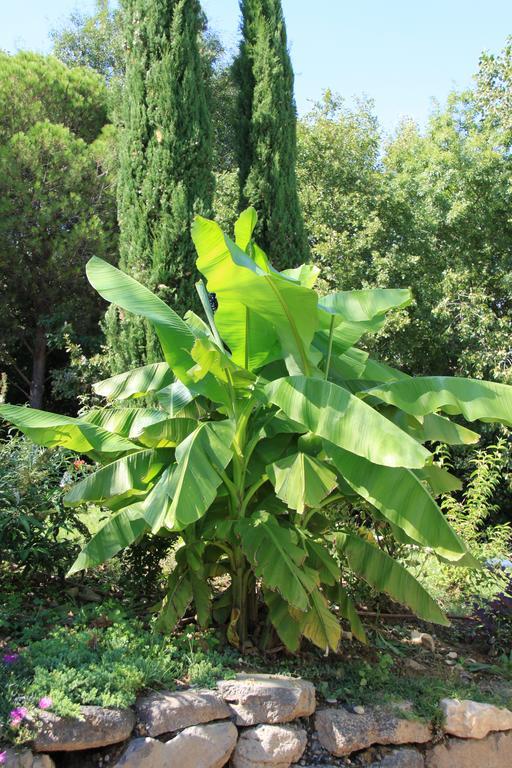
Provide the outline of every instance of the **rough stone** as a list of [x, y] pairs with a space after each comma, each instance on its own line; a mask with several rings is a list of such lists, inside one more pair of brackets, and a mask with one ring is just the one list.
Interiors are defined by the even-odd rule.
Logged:
[[373, 762], [368, 768], [424, 768], [425, 764], [423, 755], [418, 751], [414, 749], [405, 749], [397, 750], [385, 756], [377, 762]]
[[441, 700], [440, 705], [444, 715], [444, 721], [443, 728], [445, 733], [462, 738], [482, 739], [492, 731], [503, 731], [512, 729], [512, 713], [509, 709], [499, 708], [490, 704], [481, 703], [469, 700], [446, 699]]
[[238, 737], [237, 728], [230, 722], [223, 722], [189, 727], [181, 732], [166, 745], [170, 759], [169, 768], [214, 768], [220, 768], [227, 763], [236, 745]]
[[115, 768], [162, 768], [167, 764], [166, 757], [166, 745], [150, 737], [141, 737], [133, 740], [129, 743], [128, 747], [122, 756], [115, 764]]
[[4, 768], [55, 768], [55, 764], [49, 755], [35, 755], [29, 750], [17, 751], [9, 748], [5, 750], [5, 760], [3, 764]]
[[170, 733], [184, 728], [230, 717], [231, 713], [223, 699], [215, 691], [203, 690], [189, 690], [181, 692], [156, 692], [137, 701], [136, 708], [139, 733], [155, 737], [165, 733]]
[[433, 637], [429, 633], [421, 632], [415, 630], [411, 630], [411, 642], [416, 645], [420, 645], [424, 647], [429, 649], [430, 651], [435, 652], [435, 642]]
[[221, 768], [228, 762], [237, 742], [238, 732], [235, 726], [230, 722], [192, 726], [180, 732], [176, 737], [165, 743], [156, 740], [149, 737], [134, 739], [118, 762], [115, 764], [115, 768], [180, 768]]
[[43, 712], [39, 715], [42, 725], [33, 743], [33, 748], [38, 752], [73, 751], [91, 749], [118, 743], [128, 739], [135, 725], [135, 715], [130, 709], [114, 709], [91, 706], [84, 706], [81, 710], [83, 719], [60, 717], [50, 712]]
[[417, 720], [399, 718], [387, 708], [377, 707], [366, 711], [365, 715], [356, 715], [343, 708], [319, 710], [316, 715], [315, 726], [318, 733], [320, 744], [333, 755], [340, 756], [347, 755], [355, 751], [367, 748], [374, 744], [391, 744], [424, 743], [429, 741], [432, 735], [431, 726]]
[[287, 768], [301, 758], [307, 744], [307, 735], [305, 730], [288, 725], [273, 725], [261, 724], [253, 728], [249, 728], [241, 733], [230, 764], [234, 768]]
[[492, 734], [482, 739], [461, 739], [453, 738], [437, 745], [427, 752], [426, 763], [427, 768], [507, 768], [512, 765], [512, 732], [502, 733]]
[[239, 674], [235, 679], [220, 681], [218, 687], [222, 696], [228, 704], [231, 712], [236, 717], [236, 724], [240, 726], [248, 726], [265, 723], [275, 724], [289, 722], [297, 718], [310, 715], [314, 713], [316, 706], [315, 688], [310, 682], [278, 675], [250, 674]]

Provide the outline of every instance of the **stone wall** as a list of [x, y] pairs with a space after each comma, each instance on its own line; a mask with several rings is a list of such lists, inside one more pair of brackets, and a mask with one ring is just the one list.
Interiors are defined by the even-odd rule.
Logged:
[[[512, 766], [512, 712], [486, 704], [448, 699], [441, 701], [444, 719], [441, 729], [411, 717], [411, 705], [405, 702], [391, 709], [380, 706], [369, 708], [317, 707], [314, 685], [306, 681], [278, 676], [242, 674], [231, 680], [220, 681], [216, 691], [187, 690], [178, 692], [155, 692], [139, 700], [133, 711], [83, 707], [81, 720], [60, 717], [44, 712], [31, 748], [19, 751], [4, 750], [4, 764], [9, 768], [53, 768], [70, 763], [65, 754], [74, 753], [76, 767], [104, 764], [117, 768], [284, 768], [295, 765], [311, 768], [366, 765], [373, 768], [504, 768]], [[94, 750], [112, 745], [112, 751], [104, 750], [100, 761]]]

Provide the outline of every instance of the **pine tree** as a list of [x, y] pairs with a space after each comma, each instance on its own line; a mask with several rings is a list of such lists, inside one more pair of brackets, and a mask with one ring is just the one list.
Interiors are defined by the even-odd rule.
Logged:
[[[195, 213], [210, 215], [213, 192], [213, 176], [211, 168], [212, 138], [205, 82], [205, 66], [197, 43], [204, 22], [199, 0], [124, 0], [127, 60], [120, 145], [118, 208], [120, 231], [120, 267], [154, 291], [180, 313], [195, 303], [195, 253], [190, 235], [190, 226]], [[160, 359], [157, 340], [149, 325], [139, 319], [110, 310], [106, 317], [105, 327], [112, 371], [116, 371]]]
[[240, 194], [240, 208], [253, 204], [259, 215], [258, 241], [267, 252], [276, 266], [282, 268], [301, 263], [309, 256], [297, 191], [295, 167], [296, 159], [296, 112], [293, 91], [294, 75], [287, 47], [286, 29], [280, 0], [241, 0], [242, 22], [242, 39], [234, 70], [239, 89], [238, 124], [238, 151]]

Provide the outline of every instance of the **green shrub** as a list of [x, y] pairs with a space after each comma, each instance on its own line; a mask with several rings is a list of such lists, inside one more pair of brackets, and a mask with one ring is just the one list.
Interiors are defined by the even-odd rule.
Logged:
[[54, 628], [32, 633], [40, 638], [29, 643], [26, 647], [7, 649], [0, 658], [0, 722], [14, 740], [25, 737], [27, 732], [10, 729], [10, 713], [16, 707], [26, 707], [32, 717], [37, 717], [39, 701], [44, 698], [51, 699], [51, 711], [61, 715], [79, 716], [81, 705], [96, 705], [108, 707], [127, 707], [133, 704], [138, 694], [149, 688], [175, 688], [177, 681], [213, 687], [218, 679], [232, 675], [229, 665], [237, 660], [233, 652], [218, 652], [216, 638], [210, 633], [197, 634], [193, 626], [180, 636], [172, 639], [153, 632], [151, 628], [112, 601], [99, 606], [89, 607], [63, 619]]
[[79, 536], [88, 536], [88, 530], [80, 520], [76, 511], [64, 508], [63, 500], [65, 489], [83, 476], [82, 464], [73, 459], [70, 453], [61, 449], [48, 450], [23, 437], [11, 437], [0, 444], [0, 539], [2, 543], [0, 551], [0, 566], [20, 568], [23, 573], [40, 572], [63, 575], [79, 550]]

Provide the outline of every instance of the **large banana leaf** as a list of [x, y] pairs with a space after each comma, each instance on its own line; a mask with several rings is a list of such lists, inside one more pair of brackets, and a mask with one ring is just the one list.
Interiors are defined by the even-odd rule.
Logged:
[[198, 254], [197, 267], [206, 278], [208, 290], [215, 293], [219, 304], [215, 320], [222, 338], [226, 340], [237, 364], [253, 369], [275, 358], [275, 343], [277, 333], [289, 370], [308, 372], [311, 368], [309, 349], [317, 323], [317, 297], [315, 292], [273, 271], [265, 272], [240, 248], [227, 237], [216, 223], [196, 216], [192, 231], [192, 235]]
[[300, 452], [269, 464], [266, 468], [267, 475], [275, 487], [276, 495], [285, 502], [289, 508], [297, 510], [301, 515], [306, 507], [317, 507], [326, 496], [335, 488], [337, 483], [336, 476], [327, 466], [315, 458], [304, 453]]
[[441, 409], [449, 414], [462, 414], [467, 421], [481, 420], [487, 422], [499, 422], [512, 427], [512, 386], [491, 382], [453, 377], [416, 377], [374, 387], [366, 392], [366, 396], [372, 396], [397, 407], [417, 417], [425, 416]]
[[320, 582], [324, 585], [333, 586], [341, 580], [341, 572], [338, 563], [330, 554], [324, 542], [321, 543], [317, 541], [304, 530], [300, 530], [301, 537], [308, 554], [307, 562], [313, 569], [319, 573]]
[[151, 408], [117, 408], [93, 409], [83, 416], [82, 420], [96, 425], [108, 431], [133, 439], [138, 439], [145, 428], [152, 424], [165, 420], [167, 415], [164, 411]]
[[[411, 301], [411, 295], [409, 290], [403, 289], [368, 289], [333, 293], [322, 297], [319, 301], [319, 308], [329, 314], [339, 316], [336, 321], [336, 327], [333, 331], [334, 354], [340, 355], [355, 344], [364, 334], [377, 332], [386, 322], [386, 313], [392, 309], [406, 307]], [[327, 314], [320, 314], [323, 330], [318, 333], [327, 340], [329, 335], [326, 331], [329, 327]]]
[[141, 397], [167, 386], [172, 382], [172, 374], [167, 363], [154, 363], [112, 377], [94, 384], [93, 389], [95, 393], [110, 400], [121, 400]]
[[394, 406], [385, 406], [379, 405], [379, 411], [406, 432], [420, 442], [440, 442], [450, 445], [456, 445], [473, 444], [479, 441], [480, 435], [453, 421], [448, 418], [435, 413], [428, 414], [423, 417], [416, 417]]
[[342, 476], [359, 495], [379, 510], [386, 519], [406, 532], [411, 539], [425, 547], [429, 547], [445, 558], [455, 562], [462, 559], [467, 553], [465, 546], [451, 527], [435, 501], [415, 473], [404, 468], [377, 465], [326, 442], [323, 447]]
[[335, 384], [323, 380], [299, 376], [292, 376], [287, 378], [279, 379], [266, 386], [265, 391], [269, 401], [279, 406], [287, 416], [302, 424], [310, 431], [349, 451], [378, 464], [389, 466], [402, 466], [412, 468], [421, 468], [432, 459], [431, 454], [414, 440], [376, 411], [361, 400]]
[[376, 589], [387, 594], [395, 601], [409, 607], [416, 615], [425, 620], [445, 625], [450, 624], [439, 607], [417, 580], [402, 566], [378, 547], [352, 534], [340, 534], [335, 535], [336, 543], [341, 554], [345, 556], [352, 571]]
[[336, 652], [338, 646], [341, 634], [341, 630], [339, 622], [330, 610], [327, 600], [317, 587], [310, 593], [310, 607], [301, 618], [300, 626], [303, 635], [316, 645], [325, 650], [331, 649]]
[[426, 415], [423, 419], [423, 431], [422, 440], [429, 442], [440, 442], [452, 445], [463, 445], [474, 444], [478, 442], [480, 438], [479, 434], [447, 418], [435, 413], [431, 413]]
[[362, 643], [367, 643], [367, 637], [362, 623], [356, 609], [355, 605], [344, 588], [338, 584], [336, 588], [336, 601], [338, 602], [340, 614], [349, 622], [352, 634]]
[[195, 337], [186, 323], [164, 302], [130, 276], [97, 257], [93, 257], [88, 263], [86, 269], [89, 282], [104, 299], [136, 315], [146, 317], [153, 325], [160, 341], [166, 362], [181, 380], [187, 381], [187, 371], [192, 363], [190, 353]]
[[146, 490], [148, 485], [163, 468], [164, 462], [154, 450], [143, 450], [118, 459], [110, 463], [76, 483], [64, 497], [65, 504], [69, 506], [75, 506], [85, 502], [95, 502], [99, 503], [129, 493], [135, 496]]
[[331, 313], [340, 315], [347, 322], [370, 322], [379, 317], [379, 322], [383, 322], [386, 314], [391, 310], [406, 307], [412, 302], [412, 296], [409, 289], [369, 289], [342, 291], [325, 295], [319, 301], [319, 305]]
[[139, 438], [140, 442], [146, 446], [157, 448], [168, 448], [177, 446], [190, 434], [197, 428], [198, 424], [197, 420], [189, 418], [183, 418], [177, 417], [162, 420], [156, 423], [148, 425], [143, 431]]
[[19, 429], [35, 443], [48, 447], [62, 446], [78, 453], [87, 454], [93, 452], [109, 454], [138, 450], [139, 446], [126, 438], [112, 433], [102, 428], [83, 420], [25, 407], [4, 404], [0, 406], [0, 415]]
[[456, 477], [440, 466], [432, 465], [419, 470], [414, 470], [414, 474], [421, 480], [427, 482], [434, 496], [461, 490], [462, 488], [462, 482]]
[[255, 512], [250, 518], [243, 519], [238, 523], [237, 528], [246, 556], [253, 566], [256, 576], [261, 579], [267, 589], [277, 591], [293, 607], [304, 612], [309, 608], [309, 595], [318, 584], [318, 577], [313, 570], [305, 566], [306, 551], [297, 545], [297, 536], [291, 528], [281, 526], [275, 517], [264, 511]]
[[67, 575], [69, 576], [83, 569], [96, 567], [111, 558], [124, 548], [131, 545], [135, 541], [146, 531], [148, 527], [143, 515], [140, 505], [133, 505], [122, 510], [108, 520], [86, 545], [70, 569]]
[[[186, 385], [194, 382], [188, 371], [195, 365], [191, 353], [196, 337], [188, 325], [164, 302], [130, 276], [97, 257], [93, 257], [88, 263], [86, 269], [89, 282], [104, 299], [134, 314], [145, 317], [152, 323], [159, 339], [166, 362], [178, 378]], [[212, 376], [207, 376], [199, 385], [193, 388], [218, 402], [229, 402], [229, 397], [225, 387]]]
[[193, 402], [197, 395], [194, 393], [180, 381], [177, 381], [157, 391], [156, 397], [162, 408], [164, 408], [168, 416], [175, 417], [182, 413], [186, 406]]
[[225, 468], [232, 458], [232, 444], [234, 433], [234, 424], [230, 421], [201, 423], [176, 449], [176, 466], [170, 474], [164, 473], [144, 502], [146, 518], [155, 531], [164, 526], [171, 530], [178, 531], [199, 520], [205, 513], [217, 496], [217, 490], [222, 481], [220, 474]]
[[299, 648], [301, 636], [301, 617], [304, 615], [295, 609], [290, 609], [289, 604], [283, 599], [279, 593], [268, 590], [264, 590], [264, 599], [269, 611], [269, 617], [279, 637], [289, 651], [296, 652]]
[[168, 581], [166, 597], [163, 602], [162, 610], [156, 625], [157, 629], [167, 631], [171, 631], [175, 629], [176, 625], [185, 613], [193, 598], [193, 591], [189, 576], [188, 569], [181, 567], [176, 567], [170, 575]]

